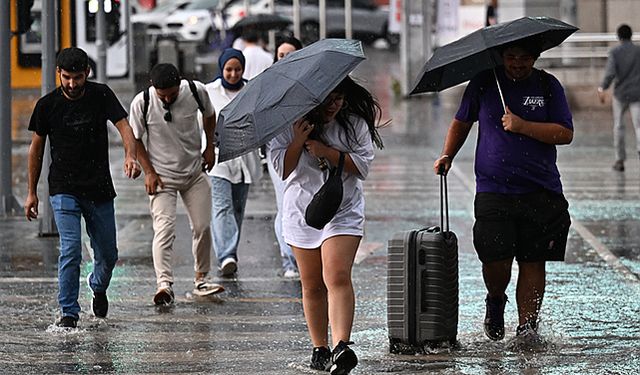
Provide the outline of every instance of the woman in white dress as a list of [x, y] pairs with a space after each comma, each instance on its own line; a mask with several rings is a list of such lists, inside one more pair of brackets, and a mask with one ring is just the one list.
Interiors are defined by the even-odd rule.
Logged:
[[[238, 258], [237, 253], [245, 207], [250, 184], [258, 181], [262, 175], [262, 168], [257, 150], [236, 158], [221, 163], [217, 163], [209, 173], [212, 185], [212, 228], [214, 247], [222, 276], [234, 276], [238, 268], [237, 264]], [[238, 94], [246, 82], [242, 77], [244, 72], [245, 60], [243, 53], [237, 49], [226, 48], [219, 57], [220, 76], [205, 86], [215, 109], [216, 115]]]
[[[285, 182], [283, 205], [283, 234], [286, 241], [293, 249], [300, 273], [303, 293], [303, 306], [313, 349], [311, 361], [312, 369], [328, 370], [333, 374], [346, 374], [357, 365], [357, 357], [349, 346], [355, 306], [355, 299], [351, 277], [353, 261], [363, 233], [364, 221], [364, 198], [362, 182], [367, 176], [374, 154], [374, 144], [382, 149], [382, 142], [376, 128], [381, 115], [380, 108], [375, 100], [367, 90], [347, 77], [328, 96], [323, 103], [274, 139], [270, 144], [272, 162], [277, 172]], [[322, 230], [316, 230], [305, 223], [305, 210], [314, 195], [327, 179], [328, 171], [322, 170], [320, 164], [338, 165], [341, 152], [345, 154], [343, 175], [343, 199], [335, 216]], [[333, 352], [328, 348], [328, 327], [330, 323]]]

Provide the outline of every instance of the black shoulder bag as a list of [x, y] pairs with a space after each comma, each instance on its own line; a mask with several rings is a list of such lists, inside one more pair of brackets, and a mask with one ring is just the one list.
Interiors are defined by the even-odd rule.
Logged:
[[305, 212], [305, 220], [308, 225], [319, 230], [323, 229], [325, 225], [331, 221], [339, 209], [343, 196], [343, 187], [342, 174], [345, 156], [342, 151], [340, 154], [338, 166], [331, 169], [327, 180], [314, 195]]

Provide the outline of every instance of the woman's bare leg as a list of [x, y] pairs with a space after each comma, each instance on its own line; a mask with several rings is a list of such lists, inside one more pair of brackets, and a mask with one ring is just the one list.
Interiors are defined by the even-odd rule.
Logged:
[[328, 346], [328, 329], [327, 290], [322, 277], [322, 262], [320, 249], [303, 249], [292, 246], [293, 251], [299, 269], [302, 288], [303, 306], [309, 333], [313, 347]]

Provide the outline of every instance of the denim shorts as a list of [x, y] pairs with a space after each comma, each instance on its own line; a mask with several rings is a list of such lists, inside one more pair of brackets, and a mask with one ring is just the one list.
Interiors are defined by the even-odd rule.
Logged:
[[473, 240], [475, 248], [481, 262], [486, 263], [515, 258], [519, 262], [563, 261], [565, 252], [569, 228], [571, 223], [568, 208], [568, 203], [563, 195], [546, 190], [531, 193], [517, 194], [477, 193], [474, 202], [476, 220], [473, 230]]

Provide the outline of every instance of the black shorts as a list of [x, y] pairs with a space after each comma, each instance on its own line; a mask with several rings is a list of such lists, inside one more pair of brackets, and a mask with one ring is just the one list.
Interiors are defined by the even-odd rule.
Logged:
[[481, 262], [485, 263], [515, 258], [518, 262], [559, 261], [564, 260], [566, 246], [569, 228], [571, 223], [568, 211], [568, 204], [563, 195], [546, 190], [532, 193], [518, 194], [477, 193], [474, 201], [476, 221], [473, 230], [473, 240], [475, 248]]

